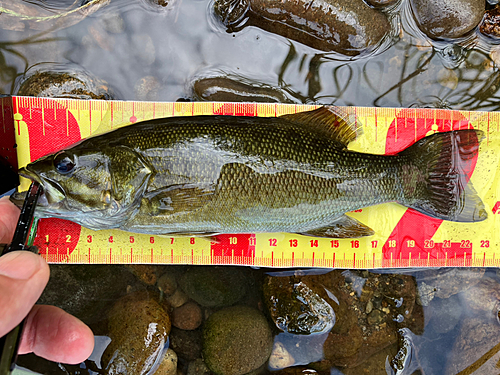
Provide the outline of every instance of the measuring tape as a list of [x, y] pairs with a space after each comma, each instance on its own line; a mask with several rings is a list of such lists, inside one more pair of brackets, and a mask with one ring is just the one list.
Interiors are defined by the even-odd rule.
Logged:
[[[325, 239], [286, 233], [219, 234], [216, 239], [197, 237], [175, 237], [127, 233], [119, 230], [92, 231], [71, 222], [58, 219], [41, 219], [32, 240], [38, 246], [42, 255], [51, 263], [200, 264], [223, 264], [271, 267], [321, 267], [354, 268], [473, 266], [500, 266], [500, 113], [443, 110], [439, 109], [406, 109], [350, 107], [346, 108], [357, 125], [363, 127], [363, 135], [349, 145], [350, 149], [361, 152], [384, 154], [394, 154], [406, 148], [422, 137], [438, 132], [471, 128], [484, 130], [485, 138], [481, 144], [471, 180], [488, 211], [488, 220], [476, 223], [455, 223], [432, 218], [394, 203], [364, 208], [347, 214], [374, 229], [375, 234], [369, 237], [346, 239]], [[314, 109], [318, 106], [250, 103], [174, 103], [107, 101], [85, 101], [62, 99], [11, 97], [1, 99], [2, 113], [0, 131], [0, 155], [9, 158], [14, 167], [20, 167], [47, 154], [69, 146], [83, 138], [149, 119], [174, 116], [214, 115], [277, 116]]]

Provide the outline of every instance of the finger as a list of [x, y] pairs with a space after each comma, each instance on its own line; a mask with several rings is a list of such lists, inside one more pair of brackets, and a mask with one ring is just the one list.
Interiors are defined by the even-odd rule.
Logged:
[[27, 319], [20, 347], [19, 353], [22, 354], [33, 352], [37, 355], [52, 361], [70, 364], [77, 364], [87, 359], [92, 352], [94, 345], [94, 337], [92, 332], [83, 322], [60, 309], [54, 306], [36, 305], [30, 313]]
[[2, 337], [21, 322], [28, 314], [40, 296], [48, 281], [50, 272], [47, 264], [42, 257], [27, 251], [16, 251], [0, 256], [0, 337]]
[[15, 206], [12, 202], [10, 202], [8, 197], [2, 197], [0, 200], [0, 243], [10, 243], [12, 239], [14, 232], [19, 216], [20, 212], [19, 208]]

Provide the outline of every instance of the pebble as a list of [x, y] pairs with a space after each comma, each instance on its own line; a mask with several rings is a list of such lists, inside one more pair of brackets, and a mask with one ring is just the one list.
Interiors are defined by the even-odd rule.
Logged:
[[186, 303], [179, 307], [175, 308], [172, 312], [172, 324], [176, 327], [180, 329], [187, 330], [193, 330], [197, 328], [201, 325], [202, 319], [202, 312], [198, 304], [192, 301]]
[[155, 266], [139, 264], [134, 264], [126, 266], [139, 280], [145, 284], [150, 285], [154, 285], [157, 280], [156, 269], [157, 267]]
[[157, 375], [176, 375], [177, 371], [177, 364], [178, 360], [177, 355], [173, 350], [169, 348], [166, 352], [164, 357], [160, 365], [154, 374]]
[[153, 101], [158, 100], [158, 94], [161, 87], [160, 83], [158, 81], [155, 77], [151, 76], [147, 76], [140, 79], [135, 83], [134, 87], [135, 99], [139, 101]]
[[206, 375], [210, 374], [210, 371], [203, 360], [203, 359], [199, 358], [189, 363], [187, 371], [187, 375]]
[[429, 37], [435, 39], [450, 38], [452, 39], [464, 36], [475, 28], [480, 22], [485, 10], [485, 0], [409, 0], [419, 28]]
[[177, 289], [173, 294], [165, 299], [166, 302], [174, 309], [179, 307], [186, 303], [189, 299], [189, 298], [184, 292], [179, 289]]
[[157, 282], [157, 285], [161, 292], [163, 292], [165, 296], [170, 296], [174, 294], [177, 289], [178, 284], [177, 286], [176, 276], [168, 271], [160, 277]]
[[269, 359], [268, 364], [269, 368], [273, 371], [283, 369], [295, 365], [295, 360], [282, 343], [279, 342], [275, 342]]
[[170, 336], [170, 345], [173, 350], [178, 354], [178, 356], [186, 360], [194, 360], [201, 357], [202, 345], [202, 338], [201, 331], [197, 330], [189, 331], [183, 330], [173, 327]]
[[494, 38], [500, 38], [500, 6], [496, 5], [495, 8], [486, 11], [482, 20], [479, 26], [480, 32], [485, 35]]

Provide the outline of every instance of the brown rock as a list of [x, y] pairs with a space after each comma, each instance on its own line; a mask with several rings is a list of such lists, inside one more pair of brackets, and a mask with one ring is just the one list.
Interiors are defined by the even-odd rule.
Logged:
[[482, 20], [479, 26], [479, 29], [481, 33], [487, 36], [495, 38], [500, 38], [500, 6], [496, 5], [495, 8], [486, 11]]
[[202, 338], [201, 331], [197, 330], [190, 331], [182, 330], [174, 327], [171, 332], [170, 337], [170, 344], [171, 348], [175, 351], [180, 358], [187, 360], [194, 360], [201, 357], [202, 343]]
[[132, 273], [142, 282], [148, 285], [153, 285], [157, 282], [157, 277], [156, 272], [157, 266], [137, 264], [127, 265], [126, 267], [131, 270]]
[[176, 327], [180, 329], [187, 330], [193, 330], [197, 328], [201, 325], [202, 319], [202, 312], [200, 308], [196, 303], [191, 301], [192, 302], [188, 302], [181, 306], [176, 308], [172, 312], [172, 324]]
[[282, 91], [277, 88], [255, 82], [250, 82], [240, 77], [229, 78], [226, 74], [225, 76], [202, 78], [196, 80], [193, 84], [193, 94], [197, 100], [231, 102], [254, 102], [277, 103], [290, 103], [291, 101]]
[[170, 296], [174, 294], [177, 289], [178, 283], [177, 285], [176, 276], [172, 273], [167, 271], [167, 272], [160, 277], [157, 282], [158, 287], [166, 296]]
[[329, 52], [334, 51], [344, 55], [353, 56], [374, 48], [391, 29], [390, 23], [384, 14], [370, 7], [361, 0], [296, 0], [292, 1], [272, 0], [217, 0], [214, 5], [215, 12], [230, 32], [241, 29], [242, 20], [248, 17], [244, 26], [255, 26], [265, 30], [299, 42], [316, 49]]
[[20, 85], [17, 95], [25, 96], [61, 98], [82, 99], [95, 99], [109, 100], [114, 99], [106, 82], [94, 77], [83, 69], [75, 66], [74, 68], [67, 71], [59, 71], [49, 63], [45, 65], [37, 66], [37, 70], [33, 72], [28, 72]]
[[458, 38], [464, 36], [476, 27], [480, 22], [485, 10], [485, 1], [481, 0], [456, 0], [452, 1], [446, 0], [410, 0], [410, 2], [415, 18], [420, 29], [431, 38]]
[[[414, 317], [416, 293], [416, 283], [412, 277], [405, 275], [379, 274], [367, 272], [341, 271], [336, 270], [322, 275], [269, 276], [265, 279], [263, 290], [266, 304], [271, 317], [277, 327], [283, 330], [287, 321], [286, 329], [299, 327], [302, 333], [327, 321], [324, 308], [312, 308], [312, 301], [316, 304], [322, 300], [320, 307], [326, 303], [333, 309], [335, 325], [331, 328], [323, 345], [324, 358], [332, 365], [343, 367], [357, 367], [375, 353], [397, 342], [398, 337], [397, 332], [398, 328], [410, 327], [419, 331], [423, 330], [424, 323], [421, 311]], [[295, 287], [302, 284], [304, 286], [300, 290]], [[305, 290], [308, 295], [302, 295]], [[366, 314], [367, 309], [370, 313]]]
[[171, 327], [170, 319], [167, 313], [157, 301], [157, 294], [145, 292], [136, 292], [119, 299], [108, 313], [109, 338], [113, 339], [102, 355], [101, 363], [107, 374], [136, 373], [146, 373], [152, 370], [155, 364], [159, 364], [166, 350], [165, 346]]

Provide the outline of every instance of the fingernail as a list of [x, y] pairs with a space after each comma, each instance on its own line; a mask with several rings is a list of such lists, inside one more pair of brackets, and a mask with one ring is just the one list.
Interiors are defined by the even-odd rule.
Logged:
[[33, 253], [26, 251], [14, 251], [0, 257], [0, 276], [5, 276], [14, 279], [25, 280], [30, 278], [41, 269], [41, 257]]

